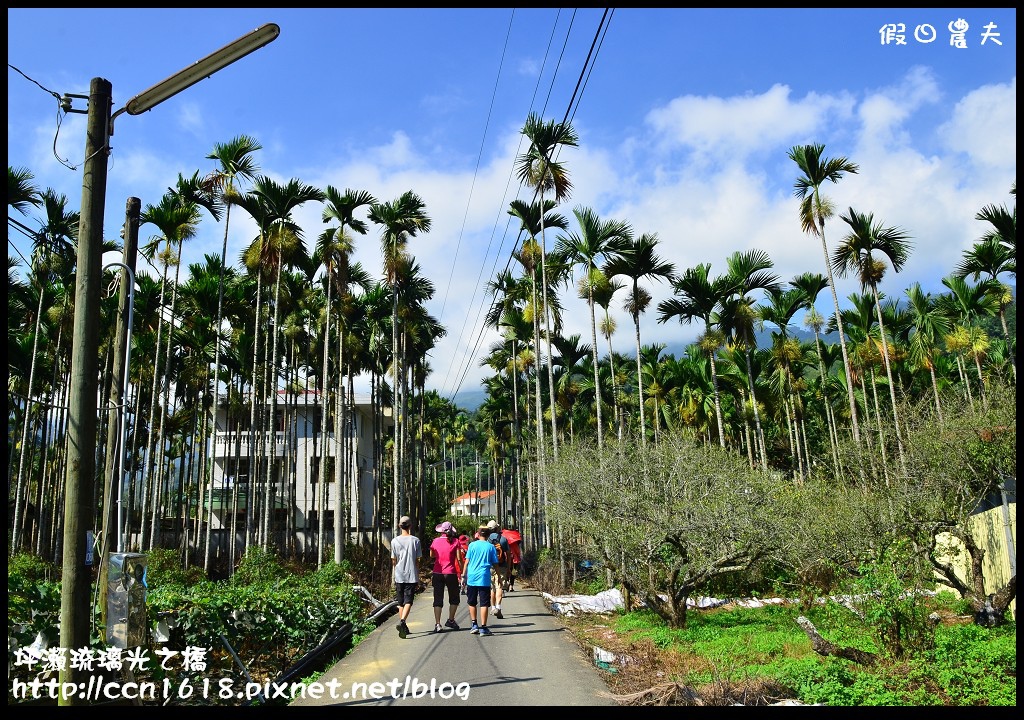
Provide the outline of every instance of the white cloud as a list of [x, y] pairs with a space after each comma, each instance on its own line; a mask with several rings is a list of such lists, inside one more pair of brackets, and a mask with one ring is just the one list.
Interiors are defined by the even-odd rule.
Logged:
[[689, 149], [702, 159], [740, 158], [786, 141], [793, 137], [818, 132], [828, 116], [833, 115], [843, 118], [849, 114], [853, 101], [851, 97], [808, 94], [803, 100], [791, 101], [789, 86], [777, 84], [763, 94], [738, 96], [729, 98], [684, 96], [671, 101], [664, 107], [653, 110], [647, 114], [647, 123], [653, 128], [656, 140], [667, 149], [678, 147]]
[[955, 104], [951, 119], [938, 128], [937, 132], [950, 150], [969, 154], [975, 162], [989, 166], [997, 170], [1015, 171], [1016, 161], [1016, 78], [1009, 83], [985, 86], [969, 93]]

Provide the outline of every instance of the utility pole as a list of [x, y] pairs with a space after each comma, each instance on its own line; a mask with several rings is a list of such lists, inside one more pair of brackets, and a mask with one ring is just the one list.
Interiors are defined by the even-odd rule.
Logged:
[[[119, 294], [118, 317], [114, 347], [113, 368], [111, 375], [110, 410], [118, 409], [119, 422], [108, 422], [104, 475], [102, 540], [98, 578], [99, 588], [99, 607], [102, 620], [106, 624], [106, 605], [108, 561], [107, 554], [112, 550], [119, 552], [123, 550], [119, 519], [124, 510], [120, 505], [122, 484], [124, 480], [124, 460], [126, 454], [124, 426], [126, 422], [127, 380], [129, 369], [125, 367], [129, 349], [131, 305], [132, 299], [131, 286], [134, 282], [141, 203], [140, 197], [128, 197], [126, 204], [126, 214], [123, 235], [123, 261], [124, 267]], [[123, 389], [117, 382], [124, 377]]]
[[[67, 452], [61, 590], [60, 646], [68, 651], [83, 650], [89, 648], [91, 570], [84, 565], [88, 551], [86, 533], [93, 519], [97, 432], [98, 353], [102, 248], [109, 140], [113, 133], [113, 120], [124, 111], [133, 116], [143, 113], [276, 39], [281, 31], [278, 25], [267, 23], [169, 77], [130, 99], [123, 109], [112, 113], [112, 89], [110, 81], [93, 77], [90, 87], [77, 260], [74, 319], [68, 409]], [[62, 688], [69, 682], [82, 689], [90, 671], [68, 663], [59, 670], [58, 680]], [[70, 692], [66, 698], [62, 692], [58, 698], [58, 705], [84, 705], [88, 700]], [[61, 103], [70, 109], [74, 95], [65, 95]]]
[[[91, 80], [77, 256], [74, 322], [70, 375], [69, 412], [61, 590], [60, 646], [70, 651], [89, 648], [91, 569], [84, 564], [88, 553], [86, 533], [93, 518], [93, 500], [97, 437], [98, 336], [99, 328], [103, 222], [106, 190], [109, 130], [111, 121], [112, 89], [110, 81], [98, 77]], [[61, 687], [70, 682], [80, 686], [90, 671], [68, 664], [58, 672]], [[58, 705], [85, 705], [86, 701], [72, 692], [67, 698], [61, 692]]]

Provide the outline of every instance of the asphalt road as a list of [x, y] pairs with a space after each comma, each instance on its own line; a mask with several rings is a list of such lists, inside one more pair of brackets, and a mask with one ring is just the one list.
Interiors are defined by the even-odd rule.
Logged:
[[[455, 618], [461, 629], [433, 633], [432, 591], [428, 584], [426, 591], [416, 595], [408, 623], [411, 632], [404, 640], [397, 635], [397, 614], [393, 614], [318, 680], [322, 698], [296, 697], [289, 706], [423, 706], [488, 706], [493, 709], [523, 706], [615, 705], [602, 678], [604, 671], [597, 668], [545, 604], [539, 592], [527, 587], [506, 595], [502, 604], [503, 619], [488, 618], [493, 635], [488, 637], [470, 634], [470, 618], [464, 595]], [[447, 597], [441, 623], [448, 618]]]

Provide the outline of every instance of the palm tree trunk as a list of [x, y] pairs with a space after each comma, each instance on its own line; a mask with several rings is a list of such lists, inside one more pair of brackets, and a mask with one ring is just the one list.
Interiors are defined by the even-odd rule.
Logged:
[[[641, 357], [642, 351], [640, 335], [639, 316], [638, 312], [633, 314], [635, 330], [637, 377], [637, 381], [638, 399], [641, 431], [640, 433], [642, 445], [646, 445], [646, 429], [645, 424], [644, 401]], [[634, 297], [636, 294], [636, 284], [634, 281]]]
[[544, 481], [545, 451], [546, 447], [542, 404], [541, 381], [541, 362], [539, 320], [537, 313], [536, 272], [535, 267], [533, 272], [534, 280], [532, 291], [532, 298], [534, 306], [533, 316], [535, 367], [534, 375], [535, 387], [535, 399], [537, 450], [538, 463], [537, 468], [537, 492], [536, 519], [538, 531], [538, 547], [547, 547], [542, 529], [546, 522], [543, 506], [540, 501], [541, 493], [541, 485]]
[[26, 449], [29, 443], [29, 419], [31, 415], [35, 371], [38, 354], [38, 343], [40, 331], [43, 299], [45, 292], [40, 281], [38, 306], [35, 321], [35, 328], [29, 378], [24, 404], [23, 421], [17, 480], [15, 492], [14, 524], [10, 552], [12, 556], [20, 550], [21, 544], [21, 537], [24, 525], [23, 517], [25, 510], [22, 500], [23, 496], [27, 495], [24, 467], [24, 461]]
[[[744, 437], [748, 458], [748, 463], [751, 470], [754, 468], [754, 460], [751, 434], [749, 421], [744, 412]], [[741, 395], [741, 399], [745, 404], [745, 395]]]
[[821, 383], [823, 403], [825, 408], [826, 422], [828, 426], [830, 445], [832, 455], [834, 470], [837, 478], [840, 474], [840, 468], [838, 456], [838, 431], [827, 391], [827, 377], [822, 355], [818, 330], [816, 325], [814, 331], [816, 352], [819, 368], [819, 375]]
[[551, 427], [553, 460], [558, 461], [557, 416], [553, 372], [553, 360], [551, 348], [551, 338], [550, 317], [548, 295], [548, 286], [546, 278], [546, 241], [544, 223], [544, 200], [543, 183], [540, 187], [540, 203], [541, 259], [543, 307], [545, 327], [546, 361], [549, 389], [549, 406], [551, 414]]
[[[819, 231], [828, 277], [828, 282], [834, 304], [836, 325], [839, 336], [845, 371], [848, 378], [852, 377], [852, 373], [843, 326], [841, 313], [824, 232], [824, 217], [820, 221]], [[848, 381], [847, 385], [853, 437], [856, 443], [860, 443], [860, 433], [855, 398], [852, 383]]]
[[345, 438], [345, 394], [343, 369], [344, 349], [343, 339], [344, 328], [339, 314], [338, 327], [338, 381], [335, 396], [336, 409], [335, 416], [335, 448], [334, 471], [335, 476], [334, 489], [335, 496], [334, 507], [334, 561], [340, 565], [343, 558], [344, 548], [342, 529], [342, 522], [346, 523], [347, 511], [343, 512], [343, 495], [342, 488], [344, 480], [344, 461], [349, 444]]
[[[164, 370], [165, 375], [164, 398], [164, 408], [168, 407], [170, 400], [171, 376], [171, 352], [173, 344], [172, 339], [173, 324], [168, 328], [167, 339], [167, 346]], [[177, 254], [179, 261], [176, 265], [176, 272], [172, 290], [170, 316], [172, 323], [175, 316], [177, 292], [180, 276], [180, 259], [183, 242], [179, 240]], [[159, 537], [159, 523], [156, 515], [158, 511], [157, 500], [158, 493], [154, 493], [152, 536], [150, 546], [155, 548]], [[158, 459], [163, 451], [165, 423], [168, 416], [166, 414], [161, 417], [158, 446]], [[158, 474], [158, 480], [164, 476], [162, 472]], [[175, 406], [177, 403], [177, 393], [175, 393]]]
[[886, 447], [886, 439], [882, 425], [879, 401], [878, 400], [877, 385], [873, 365], [871, 368], [871, 387], [874, 406], [875, 417], [882, 462], [883, 472], [887, 489], [890, 485], [890, 480], [889, 465]]
[[895, 387], [892, 374], [888, 343], [884, 326], [880, 303], [876, 285], [872, 283], [871, 287], [875, 303], [876, 314], [879, 324], [879, 330], [882, 343], [884, 363], [889, 387], [889, 393], [893, 414], [893, 424], [901, 466], [906, 475], [906, 464], [902, 439], [902, 432], [900, 428], [899, 413], [895, 393]]
[[588, 302], [590, 315], [593, 349], [594, 377], [595, 387], [595, 402], [598, 446], [599, 452], [603, 447], [603, 434], [601, 406], [601, 391], [599, 379], [598, 360], [598, 351], [594, 302], [592, 289], [588, 289]]
[[1000, 304], [998, 313], [1005, 339], [1008, 353], [1010, 357], [1011, 370], [1012, 370], [1014, 382], [1016, 384], [1017, 375], [1016, 374], [1016, 368], [1014, 347], [1009, 335], [1007, 323], [1005, 317], [1005, 311], [1003, 305]]
[[270, 446], [268, 453], [266, 477], [267, 497], [264, 509], [264, 547], [269, 549], [272, 544], [274, 529], [276, 497], [275, 484], [277, 474], [276, 437], [277, 404], [278, 394], [278, 370], [277, 366], [278, 356], [278, 338], [280, 334], [278, 325], [281, 273], [283, 261], [280, 252], [277, 259], [273, 319], [269, 329], [268, 341], [271, 345], [271, 359], [267, 373], [268, 378], [267, 387], [270, 394], [270, 408], [267, 421], [267, 442]]
[[259, 422], [262, 416], [257, 412], [258, 402], [263, 392], [262, 374], [260, 370], [259, 355], [260, 329], [262, 310], [262, 268], [258, 268], [254, 324], [253, 363], [250, 381], [250, 416], [248, 449], [249, 455], [248, 480], [246, 511], [246, 539], [243, 549], [243, 554], [259, 539], [256, 525], [257, 517], [257, 493], [260, 463], [260, 450], [264, 444], [258, 440], [263, 433], [258, 434]]
[[325, 315], [323, 341], [322, 382], [320, 397], [321, 430], [320, 435], [320, 457], [318, 465], [317, 484], [315, 492], [316, 498], [317, 530], [316, 538], [317, 556], [316, 567], [320, 568], [323, 564], [324, 535], [326, 526], [324, 514], [326, 510], [325, 495], [325, 490], [327, 486], [327, 429], [329, 402], [329, 380], [328, 376], [330, 337], [331, 299], [332, 284], [330, 274], [330, 268], [327, 269]]
[[755, 422], [756, 432], [762, 467], [766, 469], [768, 468], [766, 456], [765, 440], [760, 420], [759, 411], [754, 388], [754, 379], [752, 369], [751, 353], [749, 347], [745, 352], [747, 368], [748, 382], [750, 387], [751, 397]]
[[710, 348], [709, 353], [710, 366], [712, 377], [714, 396], [714, 402], [716, 414], [716, 421], [718, 425], [718, 435], [721, 448], [725, 449], [724, 428], [724, 423], [720, 397], [719, 385], [717, 375], [717, 368], [715, 358], [716, 351]]
[[[154, 361], [150, 405], [149, 421], [147, 425], [147, 450], [141, 479], [142, 485], [142, 492], [140, 502], [140, 528], [139, 541], [144, 548], [149, 528], [146, 510], [150, 495], [155, 492], [154, 481], [154, 455], [156, 451], [154, 429], [156, 419], [155, 415], [158, 404], [157, 382], [160, 368], [159, 364], [164, 320], [164, 301], [167, 278], [168, 265], [165, 261], [161, 281], [161, 288], [157, 306], [158, 322], [156, 344], [154, 352]], [[170, 241], [168, 240], [165, 252], [169, 251]]]
[[961, 353], [957, 352], [956, 357], [957, 363], [957, 367], [962, 386], [965, 388], [965, 396], [968, 400], [973, 412], [974, 406], [973, 393], [970, 386], [970, 382], [965, 369], [965, 364], [963, 361]]
[[807, 439], [806, 428], [806, 424], [804, 415], [801, 415], [799, 419], [800, 429], [802, 436], [805, 453], [805, 459], [807, 471], [807, 476], [811, 477], [811, 468], [810, 451]]
[[985, 392], [985, 383], [980, 362], [979, 354], [976, 352], [972, 352], [972, 354], [975, 364], [979, 381], [979, 393], [984, 407], [987, 408], [988, 405], [987, 400], [987, 396]]
[[[41, 522], [43, 515], [42, 509], [44, 504], [44, 498], [48, 496], [43, 493], [47, 478], [47, 469], [50, 462], [51, 447], [52, 443], [51, 436], [54, 432], [51, 428], [54, 422], [53, 417], [56, 413], [51, 407], [45, 406], [43, 432], [41, 444], [42, 459], [40, 469], [40, 478], [37, 484], [37, 490], [35, 502], [36, 518], [34, 537], [30, 537], [29, 547], [35, 547], [37, 555], [42, 556], [39, 550], [39, 546], [41, 535]], [[51, 391], [47, 397], [50, 403], [52, 403], [54, 393]]]
[[936, 409], [939, 419], [940, 424], [944, 424], [944, 422], [937, 383], [936, 372], [935, 374], [934, 363], [930, 358], [928, 366]]
[[[216, 322], [215, 356], [213, 380], [213, 400], [209, 422], [211, 438], [215, 431], [220, 382], [219, 377], [220, 364], [221, 338], [223, 319], [224, 278], [227, 261], [226, 256], [227, 252], [228, 236], [232, 203], [227, 201], [225, 212], [225, 226], [223, 238], [219, 281], [218, 286], [218, 298]], [[208, 500], [209, 506], [206, 530], [204, 561], [204, 570], [209, 571], [213, 497], [213, 485], [212, 481], [215, 453], [211, 452], [206, 475], [210, 478]], [[233, 546], [233, 534], [230, 542]]]

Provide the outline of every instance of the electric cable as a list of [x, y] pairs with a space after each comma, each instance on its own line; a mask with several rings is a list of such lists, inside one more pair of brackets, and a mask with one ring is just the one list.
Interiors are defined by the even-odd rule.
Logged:
[[[610, 22], [609, 9], [606, 8], [597, 29], [585, 62], [564, 115], [563, 123], [570, 122], [579, 106], [585, 88], [591, 74]], [[486, 327], [481, 324], [467, 361], [463, 365], [462, 373], [456, 385], [448, 396], [449, 400], [453, 400], [463, 383], [471, 365], [471, 361], [475, 356], [481, 344]], [[506, 264], [506, 272], [510, 266], [517, 246], [523, 234], [521, 229], [520, 234]], [[559, 58], [559, 66], [564, 55], [572, 25], [570, 20], [570, 28], [566, 35], [566, 40]], [[557, 65], [549, 87], [548, 96], [549, 100], [558, 68]], [[488, 314], [497, 301], [496, 297], [491, 303], [488, 309]], [[477, 314], [478, 320], [483, 310], [483, 304]], [[541, 113], [546, 110], [547, 99]], [[537, 195], [536, 189], [534, 195], [535, 199]]]

